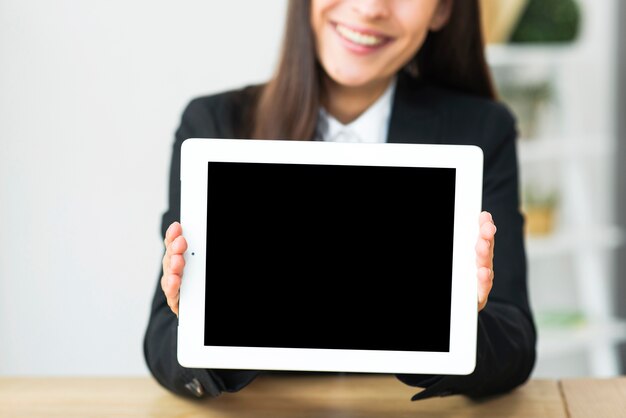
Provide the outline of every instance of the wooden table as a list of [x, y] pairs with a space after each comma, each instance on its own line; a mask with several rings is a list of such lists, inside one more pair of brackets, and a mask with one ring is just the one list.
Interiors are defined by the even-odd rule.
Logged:
[[184, 399], [171, 394], [162, 388], [150, 378], [0, 378], [0, 417], [186, 417], [214, 417], [218, 418], [243, 417], [304, 417], [308, 418], [371, 417], [530, 417], [534, 418], [571, 417], [588, 417], [599, 418], [626, 417], [626, 378], [600, 379], [533, 380], [506, 395], [476, 401], [457, 395], [410, 402], [410, 397], [420, 389], [407, 386], [390, 376], [266, 376], [259, 378], [237, 394], [225, 394], [216, 399], [197, 401]]

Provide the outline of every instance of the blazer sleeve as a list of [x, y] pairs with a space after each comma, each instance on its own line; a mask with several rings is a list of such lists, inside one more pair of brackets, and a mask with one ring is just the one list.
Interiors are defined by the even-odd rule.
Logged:
[[[240, 390], [255, 378], [259, 372], [242, 370], [212, 370], [184, 368], [177, 361], [177, 335], [178, 317], [170, 310], [160, 286], [160, 278], [163, 272], [161, 268], [151, 307], [149, 320], [144, 339], [144, 356], [151, 373], [162, 386], [179, 395], [195, 398], [214, 397], [225, 391], [232, 392]], [[175, 221], [180, 221], [180, 157], [182, 141], [191, 137], [221, 137], [221, 131], [214, 115], [213, 107], [206, 98], [193, 100], [184, 111], [181, 123], [176, 133], [173, 148], [169, 179], [169, 209], [162, 215], [161, 234], [163, 240], [168, 226]]]
[[526, 260], [523, 236], [524, 219], [519, 206], [518, 167], [515, 141], [517, 137], [514, 118], [503, 106], [497, 105], [486, 120], [483, 137], [486, 145], [482, 146], [485, 157], [483, 188], [483, 208], [492, 214], [497, 229], [494, 252], [494, 281], [487, 305], [478, 315], [476, 369], [469, 375], [396, 375], [403, 383], [426, 388], [414, 396], [413, 400], [456, 394], [462, 394], [475, 398], [506, 392], [526, 382], [535, 364], [536, 329], [528, 301], [526, 277]]

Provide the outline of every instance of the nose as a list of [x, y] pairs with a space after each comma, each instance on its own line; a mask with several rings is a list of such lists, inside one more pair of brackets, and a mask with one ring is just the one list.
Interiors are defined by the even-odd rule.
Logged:
[[364, 18], [368, 20], [372, 20], [383, 19], [389, 17], [389, 7], [388, 0], [352, 0], [352, 8], [356, 13], [360, 15]]

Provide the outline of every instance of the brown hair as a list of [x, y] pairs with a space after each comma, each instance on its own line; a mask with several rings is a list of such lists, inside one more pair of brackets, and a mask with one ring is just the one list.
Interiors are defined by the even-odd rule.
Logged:
[[[323, 70], [316, 56], [315, 41], [310, 21], [311, 0], [290, 0], [280, 62], [274, 76], [262, 89], [254, 111], [251, 138], [309, 140], [314, 138], [319, 111]], [[478, 0], [453, 0], [453, 5], [449, 22], [439, 31], [429, 33], [423, 45], [407, 66], [421, 79], [440, 86], [475, 95], [495, 99], [495, 91], [485, 58]]]

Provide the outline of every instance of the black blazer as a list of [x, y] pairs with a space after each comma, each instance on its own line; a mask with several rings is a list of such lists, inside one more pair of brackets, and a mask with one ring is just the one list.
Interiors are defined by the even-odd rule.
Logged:
[[[526, 264], [523, 236], [523, 217], [519, 210], [518, 171], [516, 151], [516, 128], [514, 118], [504, 106], [494, 101], [439, 88], [400, 74], [394, 98], [387, 142], [420, 143], [470, 144], [480, 146], [484, 153], [483, 209], [491, 212], [498, 229], [494, 259], [495, 280], [486, 307], [478, 315], [477, 361], [475, 371], [468, 376], [398, 375], [398, 379], [407, 384], [426, 388], [412, 400], [456, 394], [478, 397], [505, 392], [525, 382], [533, 369], [535, 361], [536, 330], [527, 295]], [[168, 306], [158, 283], [144, 340], [144, 353], [149, 369], [160, 384], [178, 394], [194, 397], [216, 396], [220, 393], [237, 391], [254, 379], [260, 372], [253, 371], [186, 369], [177, 362], [177, 319]], [[238, 129], [247, 120], [257, 88], [249, 88], [196, 99], [190, 102], [183, 114], [173, 147], [169, 188], [169, 209], [162, 217], [161, 236], [171, 223], [180, 219], [180, 151], [182, 142], [189, 137], [239, 138]]]

